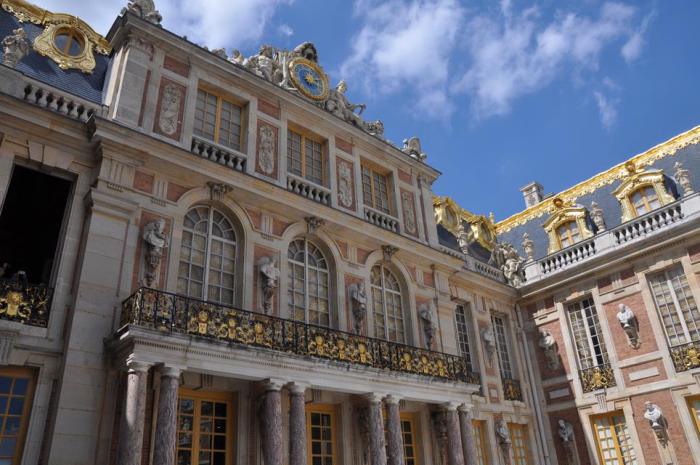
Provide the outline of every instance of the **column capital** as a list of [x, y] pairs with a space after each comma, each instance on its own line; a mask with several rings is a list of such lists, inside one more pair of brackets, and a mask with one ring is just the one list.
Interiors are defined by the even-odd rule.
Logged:
[[304, 395], [306, 391], [309, 387], [309, 385], [305, 383], [295, 381], [288, 384], [287, 387], [292, 394], [297, 395]]
[[133, 373], [146, 373], [151, 368], [152, 364], [146, 362], [138, 361], [132, 359], [128, 359], [125, 364], [128, 372]]
[[285, 381], [279, 379], [269, 378], [267, 379], [262, 381], [262, 384], [266, 392], [267, 391], [280, 391], [285, 384], [286, 384]]
[[184, 369], [180, 367], [162, 365], [164, 366], [159, 367], [159, 372], [162, 377], [166, 377], [179, 378], [181, 374]]
[[394, 394], [389, 394], [384, 399], [387, 404], [397, 404], [400, 402], [401, 398], [401, 397]]
[[386, 396], [382, 393], [367, 393], [365, 396], [370, 403], [381, 403], [382, 399]]
[[463, 404], [459, 405], [458, 410], [461, 412], [472, 413], [474, 408], [474, 406], [473, 404], [461, 403]]
[[441, 403], [441, 408], [447, 411], [456, 411], [458, 407], [460, 404], [460, 402], [454, 401], [449, 401], [442, 404]]

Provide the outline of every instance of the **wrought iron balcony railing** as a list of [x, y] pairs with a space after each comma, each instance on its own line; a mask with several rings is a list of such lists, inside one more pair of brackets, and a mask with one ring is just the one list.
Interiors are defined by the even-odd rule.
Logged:
[[502, 378], [503, 387], [505, 400], [516, 401], [523, 401], [522, 391], [520, 381], [515, 379], [507, 378]]
[[700, 341], [699, 341], [689, 343], [675, 346], [669, 348], [671, 358], [673, 362], [676, 372], [681, 372], [690, 370], [696, 368], [700, 368]]
[[32, 326], [47, 327], [51, 300], [54, 290], [42, 285], [33, 285], [27, 284], [25, 280], [12, 278], [11, 280], [0, 280], [0, 319], [15, 321]]
[[579, 370], [579, 373], [583, 391], [585, 393], [591, 392], [597, 390], [616, 386], [616, 382], [613, 370], [610, 364], [603, 364], [601, 365]]
[[469, 370], [466, 359], [462, 357], [418, 348], [402, 344], [357, 335], [337, 330], [238, 309], [228, 306], [147, 288], [141, 288], [123, 302], [121, 326], [132, 325], [167, 333], [186, 335], [204, 339], [259, 347], [302, 356], [307, 356], [358, 365], [414, 374], [480, 385], [480, 375]]

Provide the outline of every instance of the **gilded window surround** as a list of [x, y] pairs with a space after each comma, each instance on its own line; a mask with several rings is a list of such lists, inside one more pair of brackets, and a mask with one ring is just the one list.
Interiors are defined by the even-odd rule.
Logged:
[[[34, 40], [33, 47], [40, 54], [48, 57], [55, 61], [61, 69], [78, 69], [85, 73], [90, 74], [94, 70], [96, 63], [93, 52], [108, 55], [113, 51], [107, 40], [97, 33], [86, 23], [78, 17], [62, 13], [53, 13], [31, 4], [23, 0], [2, 0], [2, 8], [12, 14], [21, 22], [28, 22], [45, 27], [44, 31]], [[84, 46], [81, 52], [75, 56], [69, 56], [58, 49], [55, 45], [55, 36], [58, 31], [66, 28], [71, 29], [82, 39]]]
[[674, 197], [668, 192], [664, 184], [664, 175], [662, 170], [657, 170], [641, 171], [636, 168], [633, 162], [628, 162], [624, 165], [628, 173], [626, 179], [612, 192], [620, 203], [622, 210], [622, 216], [621, 220], [623, 223], [632, 220], [637, 216], [631, 200], [631, 195], [636, 191], [641, 188], [649, 186], [653, 188], [661, 205], [665, 205], [675, 201]]
[[554, 205], [559, 205], [558, 209], [553, 213], [543, 226], [549, 238], [549, 243], [548, 254], [556, 252], [562, 249], [559, 238], [557, 233], [557, 229], [564, 224], [571, 222], [576, 222], [581, 237], [579, 242], [594, 236], [588, 226], [586, 220], [587, 210], [583, 207], [566, 206], [561, 199], [555, 198], [553, 201]]
[[469, 236], [469, 242], [477, 242], [487, 250], [492, 251], [496, 242], [496, 229], [494, 223], [488, 218], [482, 215], [476, 215], [462, 208], [451, 198], [447, 196], [443, 197], [434, 196], [433, 201], [433, 206], [436, 222], [444, 227], [455, 237], [459, 237], [459, 226], [460, 222], [465, 222], [471, 227], [467, 232]]

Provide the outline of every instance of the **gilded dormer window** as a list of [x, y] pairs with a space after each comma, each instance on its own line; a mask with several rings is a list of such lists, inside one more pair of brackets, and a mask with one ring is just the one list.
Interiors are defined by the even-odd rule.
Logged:
[[551, 217], [545, 222], [543, 226], [548, 235], [549, 241], [548, 253], [553, 253], [570, 246], [582, 240], [592, 237], [594, 235], [589, 228], [586, 219], [587, 213], [585, 208], [566, 204], [561, 198], [555, 198], [553, 202], [555, 210]]
[[626, 222], [674, 201], [673, 197], [667, 190], [664, 184], [664, 173], [660, 170], [651, 170], [645, 171], [637, 169], [634, 163], [630, 162], [624, 166], [628, 174], [621, 184], [613, 193], [620, 203], [622, 210], [622, 222]]
[[572, 220], [567, 222], [560, 225], [557, 229], [557, 236], [559, 244], [559, 248], [565, 248], [572, 245], [580, 240], [580, 231], [577, 222], [574, 220]]

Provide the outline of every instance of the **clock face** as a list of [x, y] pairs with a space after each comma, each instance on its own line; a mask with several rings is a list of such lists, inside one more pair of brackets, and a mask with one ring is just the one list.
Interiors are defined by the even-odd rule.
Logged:
[[327, 77], [315, 62], [302, 58], [297, 58], [289, 63], [291, 78], [296, 88], [305, 96], [311, 99], [322, 101], [328, 98], [329, 89]]

